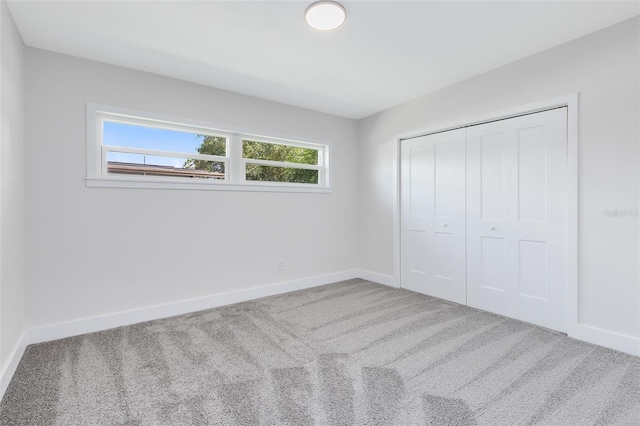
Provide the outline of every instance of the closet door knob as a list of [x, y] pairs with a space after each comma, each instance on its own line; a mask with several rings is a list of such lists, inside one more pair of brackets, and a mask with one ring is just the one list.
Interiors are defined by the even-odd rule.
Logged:
[[448, 225], [449, 224], [445, 223], [444, 222], [443, 227], [447, 227]]
[[491, 227], [490, 230], [495, 231], [496, 229], [496, 227]]

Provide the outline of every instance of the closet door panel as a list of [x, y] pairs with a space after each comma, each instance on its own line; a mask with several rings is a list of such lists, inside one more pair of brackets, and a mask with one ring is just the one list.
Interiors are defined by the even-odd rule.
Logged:
[[459, 303], [466, 303], [465, 269], [465, 131], [461, 129], [402, 141], [401, 154], [401, 286], [405, 288]]
[[492, 125], [471, 126], [467, 131], [467, 258], [467, 300], [469, 305], [504, 315], [509, 315], [506, 309], [510, 276], [507, 265], [511, 248], [505, 234], [505, 225], [509, 204], [506, 196], [508, 191], [508, 162], [511, 156], [508, 133], [500, 126]]
[[558, 109], [471, 127], [467, 129], [467, 277], [468, 305], [565, 332], [566, 322], [567, 254], [566, 142], [566, 109]]
[[420, 288], [426, 276], [428, 260], [428, 248], [426, 234], [426, 228], [428, 208], [428, 200], [424, 190], [428, 185], [429, 163], [429, 153], [425, 144], [408, 141], [402, 145], [401, 156], [402, 165], [401, 178], [403, 184], [401, 189], [402, 229], [402, 281], [403, 287], [414, 290]]

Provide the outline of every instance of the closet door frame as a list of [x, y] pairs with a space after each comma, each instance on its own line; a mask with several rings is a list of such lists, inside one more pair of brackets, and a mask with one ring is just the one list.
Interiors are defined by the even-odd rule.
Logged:
[[401, 202], [400, 180], [401, 176], [401, 144], [403, 140], [470, 126], [544, 111], [561, 107], [567, 107], [567, 254], [568, 275], [567, 280], [567, 304], [566, 329], [569, 336], [599, 344], [602, 344], [598, 336], [585, 331], [585, 327], [579, 325], [578, 300], [578, 112], [578, 93], [572, 94], [483, 115], [441, 124], [404, 133], [394, 136], [396, 151], [393, 217], [394, 226], [393, 233], [393, 276], [378, 281], [401, 288], [401, 214], [400, 210]]

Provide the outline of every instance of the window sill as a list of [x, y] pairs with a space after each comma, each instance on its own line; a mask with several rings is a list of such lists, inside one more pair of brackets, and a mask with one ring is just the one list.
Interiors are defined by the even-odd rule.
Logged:
[[86, 178], [86, 187], [111, 188], [159, 189], [180, 190], [234, 191], [257, 192], [278, 192], [301, 193], [333, 193], [332, 187], [309, 187], [304, 184], [290, 185], [284, 184], [260, 183], [234, 184], [226, 182], [190, 182], [162, 180], [152, 181], [148, 179], [120, 178], [90, 177], [92, 178]]

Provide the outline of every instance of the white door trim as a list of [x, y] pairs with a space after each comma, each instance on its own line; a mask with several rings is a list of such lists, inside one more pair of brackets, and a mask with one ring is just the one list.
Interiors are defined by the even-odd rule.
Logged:
[[[578, 117], [579, 97], [578, 93], [571, 94], [465, 119], [419, 129], [398, 134], [393, 139], [396, 146], [396, 160], [394, 164], [393, 224], [393, 279], [399, 287], [401, 282], [400, 272], [401, 268], [400, 237], [401, 232], [400, 209], [400, 146], [402, 140], [493, 121], [542, 111], [560, 107], [567, 107], [567, 143], [568, 147], [567, 160], [568, 264], [567, 324], [568, 336], [581, 336], [578, 313], [578, 134], [579, 129]], [[610, 346], [603, 342], [603, 346]], [[620, 348], [613, 349], [625, 350]]]

